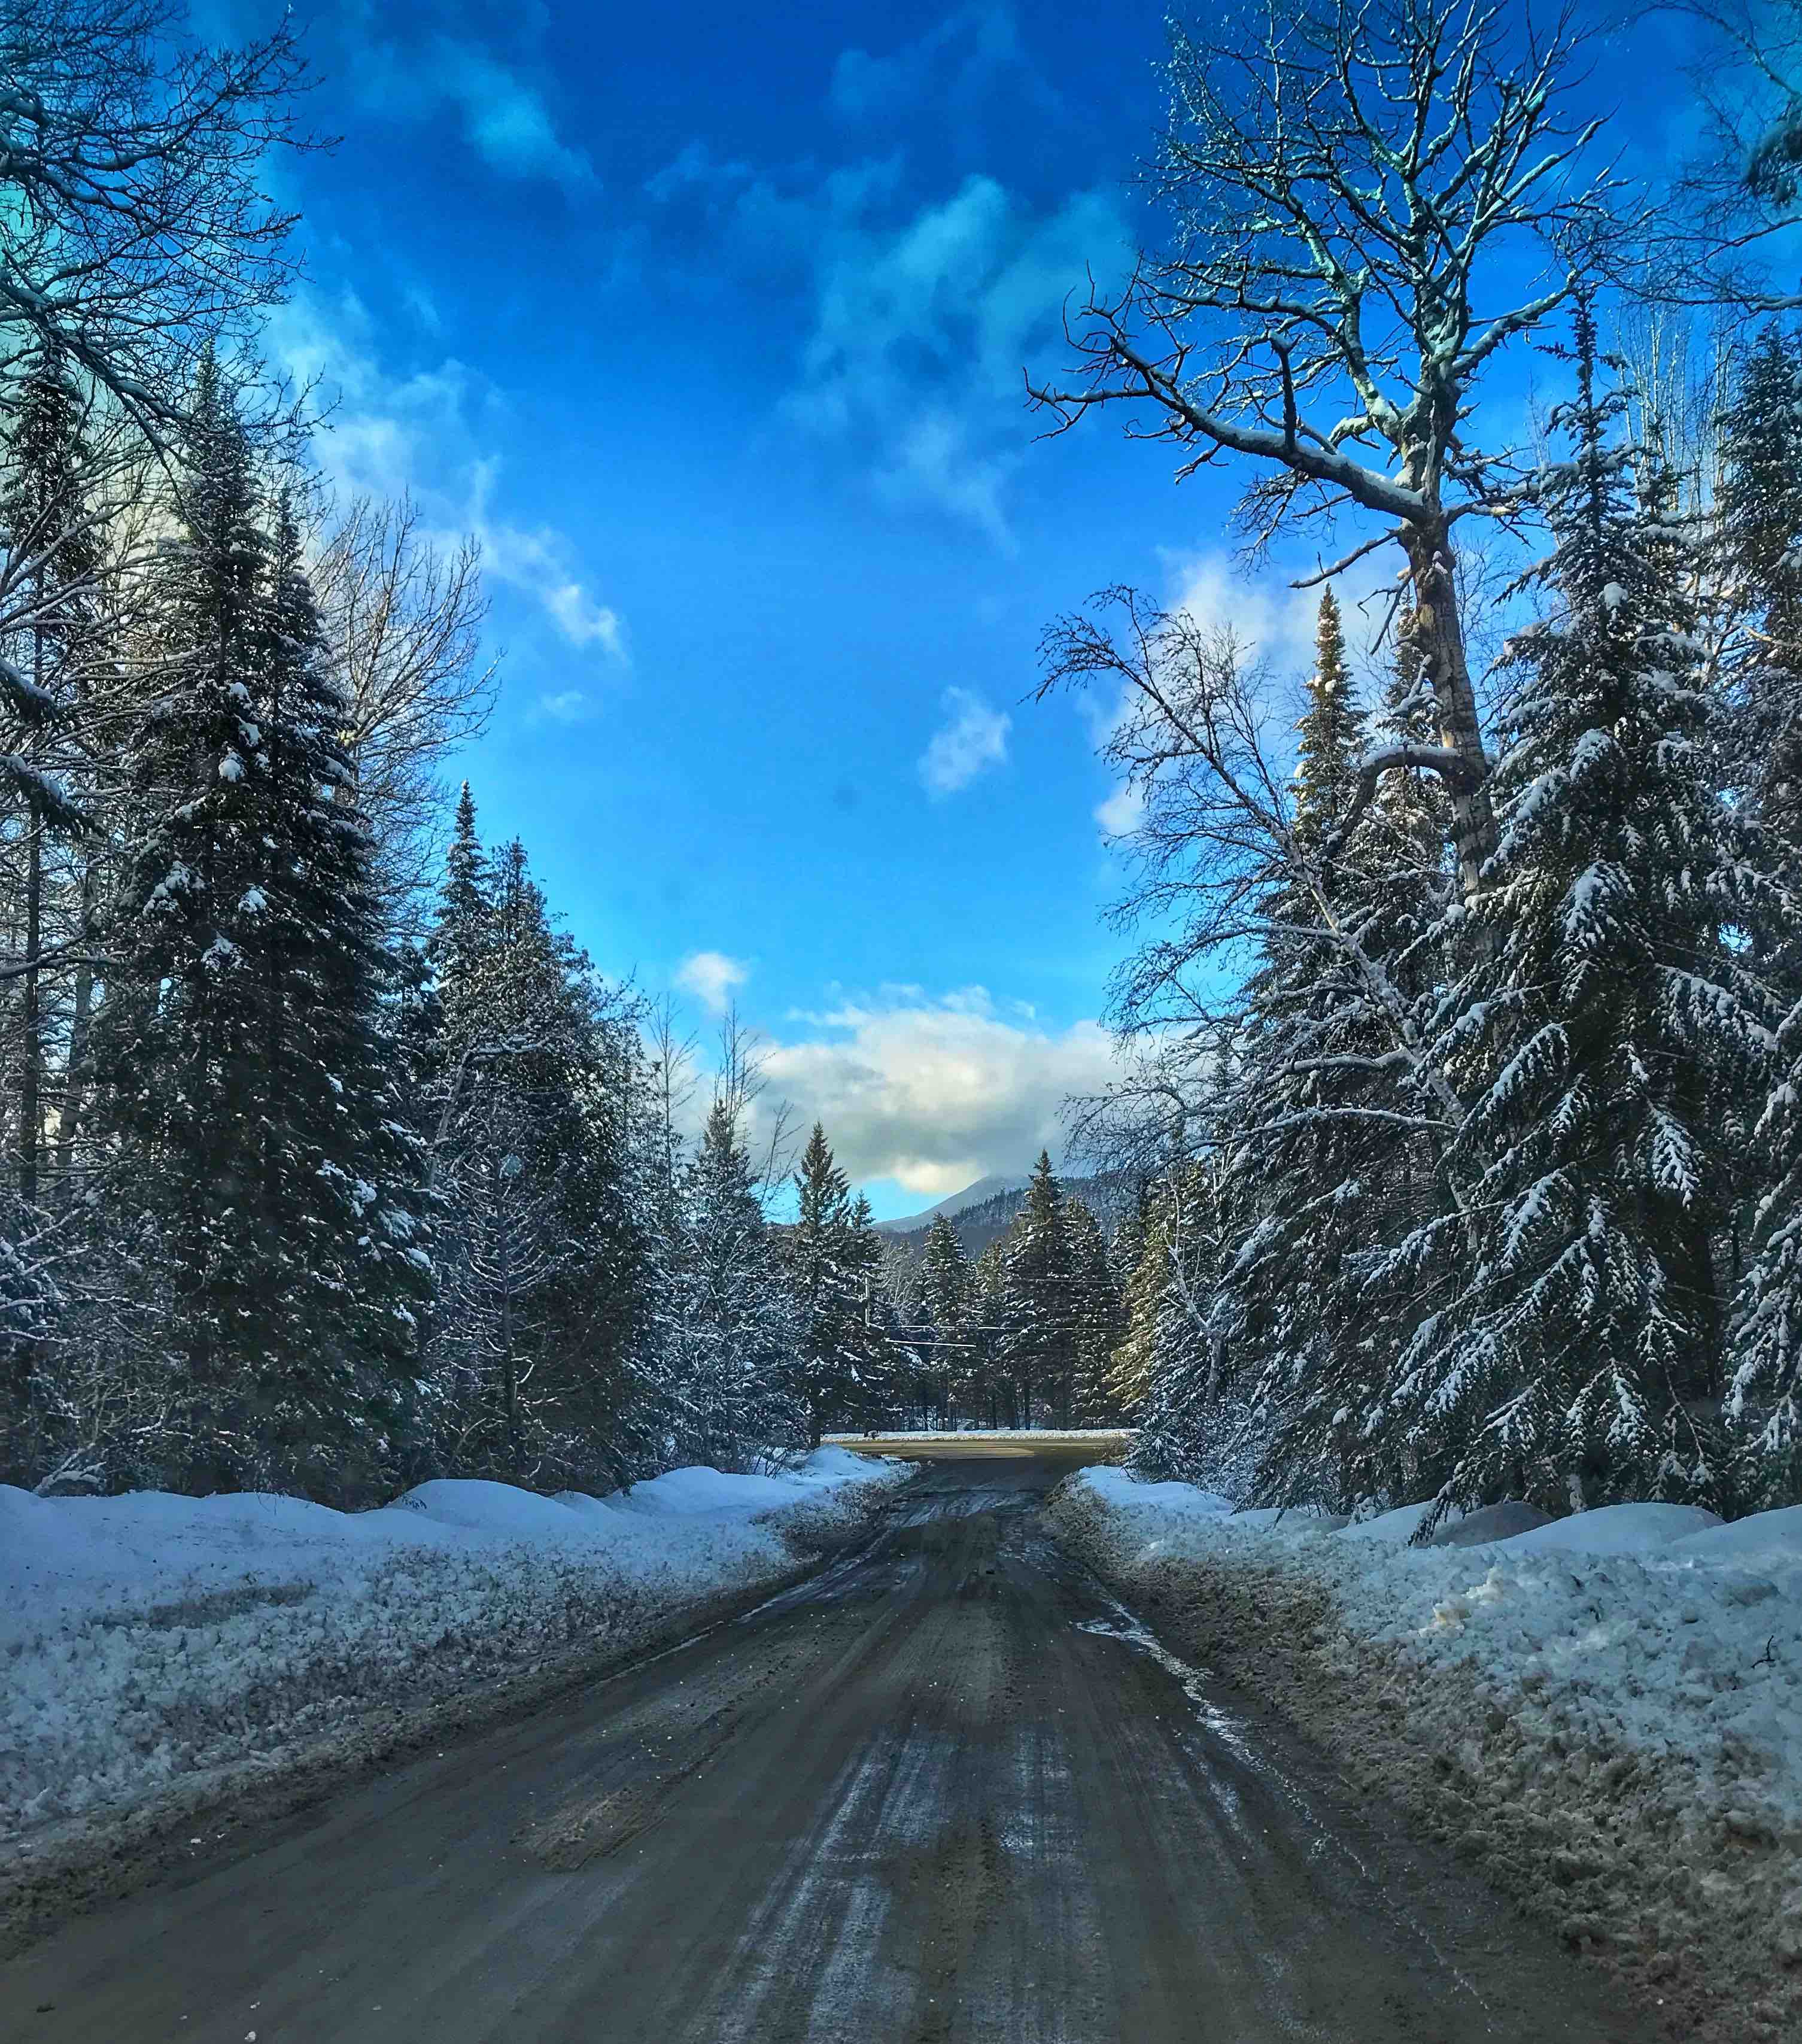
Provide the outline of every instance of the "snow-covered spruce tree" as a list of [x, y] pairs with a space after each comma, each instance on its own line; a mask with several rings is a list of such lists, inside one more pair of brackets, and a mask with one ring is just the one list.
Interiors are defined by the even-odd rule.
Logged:
[[1206, 1157], [1174, 1166], [1155, 1189], [1143, 1258], [1130, 1300], [1132, 1322], [1124, 1348], [1135, 1359], [1143, 1356], [1133, 1466], [1148, 1474], [1193, 1481], [1218, 1490], [1241, 1473], [1245, 1431], [1243, 1400], [1228, 1395], [1239, 1301], [1224, 1281], [1231, 1244], [1222, 1201], [1225, 1173], [1217, 1157]]
[[900, 1344], [900, 1316], [886, 1290], [883, 1238], [878, 1233], [868, 1197], [860, 1193], [851, 1204], [845, 1254], [846, 1273], [856, 1305], [849, 1344], [854, 1366], [845, 1419], [849, 1426], [880, 1425], [899, 1410], [902, 1397], [903, 1354]]
[[1730, 661], [1731, 706], [1719, 736], [1728, 779], [1760, 816], [1802, 859], [1802, 363], [1796, 340], [1773, 324], [1757, 335], [1740, 366], [1729, 403], [1718, 423], [1723, 461], [1716, 490], [1718, 540], [1731, 605], [1742, 621], [1736, 656]]
[[441, 1295], [425, 1352], [438, 1466], [448, 1470], [590, 1481], [589, 1453], [599, 1454], [626, 1390], [626, 1359], [642, 1318], [643, 1217], [632, 1159], [636, 1032], [628, 1004], [597, 982], [587, 957], [556, 926], [517, 840], [487, 863], [476, 835], [474, 803], [463, 791], [428, 954], [434, 966], [437, 1028], [427, 1097]]
[[962, 1240], [950, 1219], [940, 1214], [929, 1228], [921, 1258], [922, 1328], [931, 1345], [924, 1358], [940, 1386], [947, 1409], [969, 1417], [977, 1416], [988, 1404], [991, 1397], [989, 1343], [975, 1331], [981, 1320], [975, 1274]]
[[175, 530], [153, 564], [151, 642], [144, 655], [160, 684], [129, 740], [125, 863], [113, 920], [115, 955], [94, 1039], [97, 1125], [123, 1151], [119, 1188], [153, 1226], [167, 1261], [168, 1343], [183, 1369], [186, 1466], [171, 1475], [198, 1487], [235, 1486], [256, 1466], [263, 1355], [253, 1333], [263, 1276], [252, 1218], [261, 1185], [261, 1138], [252, 1075], [263, 1051], [263, 979], [256, 969], [266, 861], [253, 780], [266, 770], [259, 687], [267, 662], [267, 541], [259, 520], [252, 455], [217, 363], [206, 357], [190, 406], [194, 423], [174, 514]]
[[489, 939], [488, 922], [493, 907], [489, 864], [478, 834], [477, 813], [471, 785], [466, 778], [461, 784], [438, 897], [437, 912], [427, 948], [441, 979], [459, 996], [478, 985], [478, 966]]
[[1778, 1037], [1782, 1068], [1754, 1135], [1755, 1156], [1766, 1168], [1769, 1181], [1755, 1208], [1750, 1257], [1736, 1297], [1731, 1332], [1727, 1412], [1739, 1462], [1741, 1492], [1749, 1505], [1766, 1508], [1802, 1502], [1802, 1001], [1789, 1010]]
[[1121, 1302], [1115, 1282], [1107, 1240], [1093, 1211], [1080, 1201], [1066, 1202], [1074, 1270], [1076, 1363], [1070, 1413], [1071, 1424], [1082, 1427], [1104, 1426], [1118, 1417], [1108, 1377], [1112, 1351], [1121, 1332]]
[[1717, 1277], [1719, 1239], [1735, 1177], [1721, 1104], [1758, 1081], [1769, 1063], [1772, 1005], [1735, 932], [1755, 926], [1773, 904], [1758, 833], [1711, 786], [1704, 734], [1710, 701], [1698, 687], [1670, 528], [1634, 501], [1627, 451], [1613, 437], [1621, 404], [1598, 387], [1593, 318], [1584, 302], [1575, 315], [1576, 397], [1554, 417], [1572, 451], [1539, 479], [1555, 550], [1535, 578], [1556, 612], [1510, 645], [1495, 791], [1502, 837], [1475, 916], [1489, 935], [1440, 1048], [1470, 1105], [1444, 1162], [1448, 1202], [1374, 1264], [1375, 1280], [1429, 1287], [1433, 1309], [1416, 1329], [1366, 1426], [1405, 1435], [1447, 1507], [1518, 1495], [1554, 1508], [1646, 1496], [1720, 1503], [1729, 1484], [1719, 1435], [1723, 1314]]
[[313, 1483], [326, 1489], [355, 1474], [340, 1459], [352, 1447], [365, 1472], [391, 1460], [400, 1387], [410, 1386], [420, 1312], [430, 1297], [432, 1278], [418, 1192], [426, 1171], [425, 1147], [409, 1129], [395, 1074], [396, 965], [384, 942], [372, 837], [355, 800], [352, 766], [342, 745], [344, 699], [329, 669], [297, 529], [285, 501], [276, 509], [264, 667], [258, 699], [264, 771], [252, 786], [263, 814], [261, 905], [239, 904], [262, 985], [264, 1033], [261, 1070], [263, 1155], [257, 1229], [270, 1251], [267, 1347], [278, 1389], [267, 1444], [278, 1468], [311, 1469]]
[[1001, 1344], [1001, 1363], [1016, 1385], [1022, 1424], [1030, 1425], [1040, 1404], [1054, 1424], [1067, 1424], [1078, 1363], [1078, 1265], [1063, 1194], [1050, 1164], [1048, 1153], [1043, 1151], [1032, 1174], [1024, 1206], [1005, 1239], [1001, 1323], [1006, 1331]]
[[1143, 1188], [1129, 1229], [1124, 1225], [1116, 1237], [1116, 1254], [1124, 1266], [1119, 1285], [1121, 1316], [1120, 1333], [1108, 1362], [1107, 1389], [1113, 1408], [1128, 1423], [1135, 1423], [1147, 1394], [1155, 1362], [1156, 1309], [1164, 1285], [1170, 1241], [1165, 1179]]
[[[1424, 843], [1406, 766], [1380, 775], [1373, 801], [1359, 798], [1369, 743], [1347, 667], [1339, 611], [1329, 590], [1321, 601], [1316, 660], [1299, 734], [1293, 816], [1258, 901], [1260, 962], [1246, 984], [1234, 1035], [1234, 1083], [1217, 1091], [1214, 1131], [1223, 1161], [1217, 1219], [1231, 1247], [1221, 1267], [1215, 1323], [1231, 1327], [1241, 1390], [1255, 1411], [1262, 1461], [1257, 1487], [1279, 1503], [1306, 1497], [1339, 1503], [1385, 1484], [1385, 1442], [1358, 1435], [1354, 1421], [1405, 1332], [1405, 1304], [1373, 1316], [1360, 1294], [1360, 1257], [1386, 1231], [1413, 1168], [1431, 1171], [1431, 1144], [1421, 1129], [1396, 1027], [1418, 1010], [1430, 981], [1424, 951], [1424, 870], [1439, 848]], [[1389, 712], [1404, 727], [1416, 711], [1405, 704]]]
[[1220, 1274], [1238, 1334], [1239, 1359], [1258, 1383], [1286, 1468], [1303, 1458], [1297, 1430], [1308, 1431], [1343, 1330], [1337, 1312], [1340, 1261], [1358, 1235], [1358, 1174], [1369, 1154], [1370, 1128], [1338, 1112], [1368, 1096], [1372, 1050], [1362, 993], [1323, 921], [1330, 912], [1356, 918], [1360, 905], [1348, 899], [1351, 852], [1330, 862], [1323, 856], [1331, 833], [1349, 816], [1365, 746], [1364, 718], [1355, 701], [1338, 607], [1329, 587], [1320, 601], [1316, 659], [1298, 733], [1290, 855], [1275, 863], [1258, 904], [1260, 961], [1245, 987], [1235, 1048], [1239, 1085], [1220, 1107], [1224, 1172], [1220, 1193], [1220, 1218], [1237, 1239]]
[[860, 1404], [859, 1349], [863, 1316], [863, 1273], [851, 1269], [851, 1216], [849, 1181], [836, 1162], [821, 1124], [816, 1121], [793, 1176], [797, 1216], [782, 1245], [800, 1318], [800, 1329], [792, 1367], [791, 1388], [805, 1414], [809, 1446], [817, 1446], [825, 1431], [843, 1427]]
[[113, 924], [115, 961], [96, 1032], [97, 1119], [120, 1151], [121, 1187], [151, 1226], [167, 1264], [168, 1341], [184, 1378], [183, 1481], [216, 1489], [272, 1480], [332, 1495], [389, 1454], [413, 1343], [412, 1313], [429, 1279], [409, 1189], [421, 1170], [388, 1084], [381, 1005], [386, 978], [364, 828], [348, 801], [339, 700], [320, 655], [317, 628], [291, 525], [264, 530], [250, 448], [217, 364], [207, 358], [194, 393], [189, 459], [172, 510], [177, 529], [155, 567], [152, 647], [159, 690], [130, 741], [129, 856]]
[[669, 1404], [672, 1458], [728, 1470], [745, 1470], [767, 1452], [804, 1443], [809, 1430], [801, 1408], [787, 1388], [801, 1330], [799, 1318], [763, 1207], [753, 1169], [730, 1100], [717, 1097], [682, 1182], [678, 1239], [669, 1247], [666, 1280], [656, 1305], [663, 1387]]

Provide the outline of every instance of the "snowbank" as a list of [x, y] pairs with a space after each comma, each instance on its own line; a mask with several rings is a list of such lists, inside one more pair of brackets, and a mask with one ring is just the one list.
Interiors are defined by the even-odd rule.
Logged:
[[1785, 2035], [1802, 2011], [1802, 1508], [1724, 1524], [1693, 1508], [1629, 1504], [1572, 1516], [1507, 1539], [1465, 1546], [1408, 1546], [1424, 1506], [1336, 1529], [1298, 1515], [1224, 1512], [1208, 1494], [1105, 1469], [1082, 1471], [1065, 1486], [1053, 1517], [1108, 1576], [1160, 1604], [1207, 1659], [1267, 1696], [1395, 1793], [1417, 1767], [1415, 1800], [1449, 1840], [1500, 1866], [1504, 1881], [1577, 1942], [1602, 1946], [1672, 2003], [1684, 1968], [1763, 1965], [1758, 2007], [1744, 1993], [1700, 2022], [1695, 2035]]
[[905, 1479], [906, 1470], [824, 1448], [790, 1474], [733, 1477], [709, 1469], [679, 1470], [613, 1496], [548, 1498], [494, 1482], [428, 1481], [381, 1510], [347, 1514], [286, 1496], [245, 1494], [197, 1499], [159, 1493], [44, 1500], [0, 1485], [0, 1836], [149, 1794], [196, 1770], [221, 1767], [327, 1732], [360, 1711], [438, 1696], [576, 1650], [625, 1648], [684, 1609], [779, 1578], [797, 1566], [797, 1537], [855, 1524], [878, 1489]]

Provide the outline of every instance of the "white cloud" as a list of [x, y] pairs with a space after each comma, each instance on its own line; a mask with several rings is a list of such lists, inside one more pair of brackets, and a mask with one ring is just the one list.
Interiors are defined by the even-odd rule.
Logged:
[[1039, 116], [1057, 112], [1059, 101], [1023, 47], [1012, 7], [994, 0], [974, 0], [886, 56], [877, 56], [858, 47], [845, 49], [836, 60], [827, 101], [830, 112], [847, 126], [863, 133], [874, 123], [897, 120], [928, 107], [941, 120], [949, 110], [967, 116], [1005, 83]]
[[1095, 1020], [1082, 1020], [1061, 1032], [1040, 1028], [1016, 1004], [1001, 1009], [982, 988], [970, 988], [936, 998], [898, 987], [871, 1000], [847, 1001], [816, 1021], [827, 1033], [823, 1040], [773, 1043], [765, 1051], [766, 1103], [790, 1102], [802, 1127], [821, 1120], [840, 1163], [855, 1181], [888, 1178], [926, 1198], [940, 1197], [990, 1173], [1017, 1174], [1028, 1170], [1042, 1147], [1058, 1151], [1061, 1111], [1067, 1097], [1098, 1092], [1117, 1075], [1112, 1039]]
[[1137, 782], [1120, 786], [1097, 805], [1093, 812], [1094, 820], [1108, 837], [1125, 836], [1136, 829], [1143, 816], [1146, 805], [1144, 789]]
[[584, 720], [590, 711], [590, 701], [586, 692], [578, 689], [570, 689], [555, 694], [539, 697], [538, 707], [540, 713], [558, 722], [573, 724]]
[[1009, 714], [994, 710], [978, 695], [959, 686], [945, 690], [943, 701], [948, 719], [933, 735], [917, 763], [922, 782], [936, 800], [964, 788], [988, 767], [1005, 762], [1012, 720]]
[[1319, 592], [1297, 590], [1270, 577], [1251, 579], [1238, 572], [1228, 555], [1215, 550], [1191, 555], [1165, 549], [1161, 556], [1168, 586], [1167, 609], [1186, 614], [1205, 631], [1230, 627], [1247, 657], [1259, 656], [1278, 671], [1312, 664]]
[[[797, 376], [780, 403], [783, 418], [816, 442], [855, 451], [883, 501], [944, 514], [1009, 547], [1005, 492], [1019, 460], [1022, 365], [1063, 363], [1065, 302], [1087, 293], [1091, 271], [1105, 285], [1128, 267], [1131, 242], [1112, 193], [1084, 190], [1041, 209], [985, 175], [968, 175], [953, 190], [923, 198], [908, 193], [909, 156], [901, 148], [821, 171], [811, 160], [786, 170], [720, 159], [704, 141], [694, 140], [646, 182], [647, 194], [682, 217], [708, 251], [694, 281], [711, 290], [728, 263], [754, 279], [760, 292], [793, 294], [806, 323]], [[905, 98], [914, 88], [889, 77], [887, 63], [851, 52], [840, 64], [838, 103], [847, 107], [862, 95]]]
[[750, 970], [746, 964], [717, 951], [697, 952], [686, 959], [675, 975], [676, 985], [696, 996], [714, 1014], [724, 1014], [736, 989], [747, 982]]
[[485, 574], [528, 597], [568, 644], [623, 662], [628, 657], [624, 620], [592, 592], [567, 537], [551, 527], [517, 524], [495, 509], [501, 460], [483, 445], [490, 422], [506, 409], [501, 394], [454, 356], [411, 375], [395, 375], [384, 364], [369, 311], [352, 290], [328, 295], [305, 286], [271, 316], [266, 342], [274, 360], [298, 386], [310, 387], [326, 421], [312, 445], [321, 469], [344, 495], [414, 496], [430, 525], [448, 540], [472, 533], [482, 548]]

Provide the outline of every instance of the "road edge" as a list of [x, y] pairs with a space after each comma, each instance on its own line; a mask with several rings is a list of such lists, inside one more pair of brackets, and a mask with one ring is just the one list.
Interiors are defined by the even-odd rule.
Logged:
[[[1758, 1841], [1693, 1834], [1677, 1798], [1662, 1796], [1643, 1754], [1585, 1750], [1555, 1756], [1513, 1751], [1506, 1714], [1476, 1675], [1461, 1669], [1427, 1671], [1393, 1646], [1358, 1637], [1322, 1589], [1272, 1567], [1158, 1553], [1129, 1539], [1093, 1489], [1068, 1481], [1050, 1494], [1043, 1512], [1047, 1528], [1109, 1585], [1142, 1608], [1174, 1648], [1277, 1714], [1331, 1762], [1350, 1792], [1393, 1804], [1427, 1838], [1454, 1852], [1511, 1904], [1612, 1975], [1662, 2035], [1697, 2044], [1774, 2044], [1802, 2033], [1802, 1944], [1785, 1944], [1774, 1907], [1762, 1940], [1748, 1888], [1768, 1895], [1772, 1869], [1758, 1868]], [[1523, 1761], [1531, 1772], [1555, 1770], [1533, 1796], [1522, 1794], [1516, 1771]]]

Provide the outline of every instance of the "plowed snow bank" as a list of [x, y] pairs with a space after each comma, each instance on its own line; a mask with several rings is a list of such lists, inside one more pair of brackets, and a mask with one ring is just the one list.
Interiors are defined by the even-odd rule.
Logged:
[[1633, 1979], [1679, 2037], [1738, 2041], [1802, 2035], [1802, 1513], [1785, 1511], [1726, 1526], [1673, 1507], [1623, 1507], [1562, 1520], [1508, 1540], [1458, 1547], [1410, 1548], [1416, 1508], [1342, 1530], [1295, 1515], [1231, 1514], [1205, 1494], [1102, 1469], [1073, 1477], [1052, 1507], [1053, 1521], [1104, 1573], [1147, 1604], [1185, 1648], [1272, 1700], [1343, 1760], [1354, 1780], [1414, 1806], [1438, 1836], [1474, 1858], [1531, 1909]]
[[491, 1481], [429, 1481], [382, 1510], [348, 1515], [285, 1496], [248, 1493], [197, 1499], [160, 1493], [50, 1500], [0, 1485], [0, 1837], [153, 1793], [180, 1778], [316, 1738], [367, 1708], [417, 1704], [575, 1649], [624, 1647], [684, 1608], [778, 1578], [795, 1569], [798, 1542], [821, 1542], [855, 1525], [879, 1491], [908, 1473], [827, 1447], [791, 1475], [736, 1477], [702, 1468], [677, 1470], [617, 1496], [548, 1498]]

